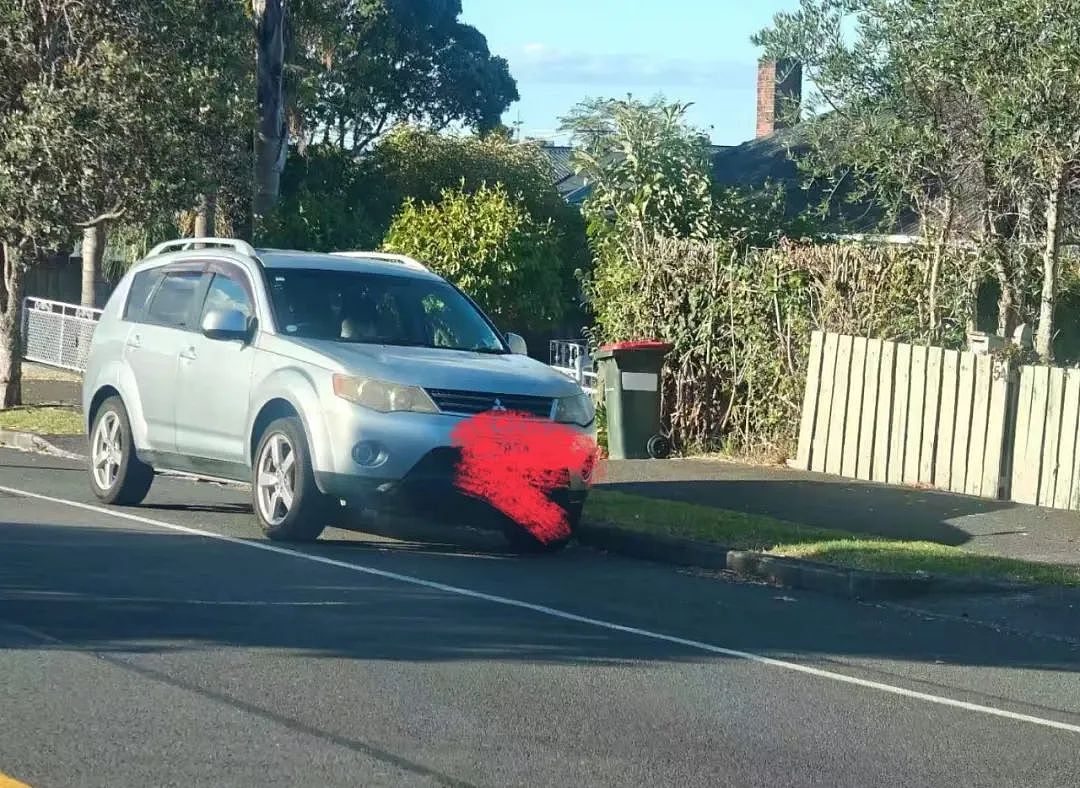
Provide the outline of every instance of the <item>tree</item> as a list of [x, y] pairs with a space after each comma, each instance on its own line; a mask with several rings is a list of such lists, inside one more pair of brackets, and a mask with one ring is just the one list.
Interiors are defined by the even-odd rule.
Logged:
[[[1010, 0], [994, 4], [973, 0], [802, 0], [797, 11], [776, 15], [773, 25], [754, 37], [769, 57], [801, 60], [816, 91], [810, 98], [810, 121], [803, 125], [810, 152], [799, 162], [811, 176], [854, 185], [852, 199], [871, 197], [891, 215], [904, 206], [916, 208], [922, 217], [924, 234], [933, 237], [939, 262], [949, 241], [964, 237], [977, 242], [999, 288], [998, 331], [1007, 335], [1025, 314], [1032, 283], [1030, 243], [1041, 238], [1043, 264], [1039, 351], [1044, 358], [1049, 356], [1062, 221], [1077, 156], [1076, 131], [1080, 126], [1075, 96], [1080, 89], [1076, 21], [1080, 6], [1075, 0]], [[931, 321], [936, 319], [937, 265], [929, 283]], [[983, 274], [977, 269], [967, 273], [973, 285]]]
[[386, 250], [409, 255], [424, 262], [474, 297], [495, 319], [502, 328], [541, 328], [560, 317], [564, 306], [561, 294], [565, 290], [559, 276], [562, 271], [550, 224], [536, 221], [525, 209], [519, 196], [510, 194], [501, 184], [493, 187], [483, 186], [470, 195], [461, 188], [444, 191], [439, 203], [419, 203], [409, 199], [394, 220], [383, 245]]
[[459, 21], [461, 0], [251, 0], [256, 41], [257, 95], [254, 214], [258, 225], [277, 202], [291, 138], [300, 150], [321, 138], [358, 153], [396, 124], [411, 123], [442, 130], [455, 123], [484, 132], [498, 125], [500, 114], [519, 96], [505, 60], [491, 55], [483, 34]]
[[256, 124], [254, 138], [255, 177], [254, 182], [253, 212], [257, 221], [273, 207], [278, 197], [280, 177], [288, 151], [288, 135], [285, 100], [286, 14], [288, 0], [252, 0], [256, 49]]
[[1054, 333], [1054, 314], [1060, 277], [1059, 262], [1062, 239], [1067, 230], [1067, 199], [1076, 189], [1080, 175], [1080, 104], [1075, 100], [1080, 91], [1079, 0], [1008, 0], [988, 5], [969, 0], [949, 0], [941, 15], [942, 38], [954, 44], [948, 51], [951, 67], [963, 75], [963, 84], [983, 111], [979, 114], [993, 159], [1000, 164], [999, 176], [1014, 194], [1012, 201], [1017, 207], [1017, 222], [1024, 231], [1033, 217], [1020, 215], [1042, 205], [1041, 288], [1035, 348], [1042, 360], [1051, 359]]
[[460, 0], [373, 0], [344, 3], [335, 42], [322, 52], [324, 68], [318, 74], [314, 100], [305, 110], [305, 118], [314, 135], [321, 131], [325, 139], [358, 153], [396, 124], [413, 124], [441, 130], [455, 122], [482, 132], [495, 128], [504, 110], [519, 97], [505, 59], [491, 55], [485, 37], [474, 28], [459, 21], [462, 10]]
[[19, 319], [23, 270], [37, 255], [69, 243], [76, 228], [96, 226], [163, 197], [181, 197], [190, 206], [194, 198], [185, 192], [207, 169], [193, 151], [194, 76], [183, 37], [174, 33], [191, 27], [182, 21], [208, 14], [216, 0], [106, 0], [92, 5], [64, 0], [38, 0], [24, 2], [0, 2], [0, 239], [4, 252], [4, 309], [0, 324], [0, 408], [19, 403], [21, 393]]
[[714, 208], [708, 137], [685, 124], [685, 114], [689, 104], [665, 104], [661, 98], [647, 103], [634, 100], [605, 99], [580, 103], [562, 120], [561, 130], [571, 134], [575, 143], [575, 164], [593, 187], [584, 207], [595, 235], [623, 231], [655, 232], [674, 237], [707, 238], [713, 230]]

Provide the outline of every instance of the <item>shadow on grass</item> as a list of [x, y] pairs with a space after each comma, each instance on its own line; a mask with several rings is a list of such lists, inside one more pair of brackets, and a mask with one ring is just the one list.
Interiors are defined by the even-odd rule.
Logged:
[[593, 491], [585, 510], [586, 520], [631, 530], [707, 541], [736, 549], [761, 551], [853, 568], [904, 573], [924, 572], [941, 574], [983, 577], [1017, 582], [1062, 585], [1080, 585], [1080, 566], [1053, 564], [973, 553], [955, 546], [919, 539], [895, 539], [879, 534], [818, 527], [752, 514], [674, 501], [649, 498], [604, 488]]

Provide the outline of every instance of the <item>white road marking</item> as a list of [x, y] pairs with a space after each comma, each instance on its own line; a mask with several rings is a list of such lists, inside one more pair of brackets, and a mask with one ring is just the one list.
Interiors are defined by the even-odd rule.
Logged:
[[355, 606], [363, 603], [357, 602], [327, 600], [301, 601], [247, 600], [223, 600], [133, 596], [118, 596], [57, 592], [45, 592], [29, 591], [24, 592], [0, 593], [0, 600], [17, 601], [50, 601], [88, 603], [104, 602], [109, 603], [152, 604], [202, 606], [241, 607], [332, 607]]
[[898, 696], [1073, 733], [1080, 734], [1080, 725], [1011, 711], [918, 691], [739, 650], [584, 616], [550, 607], [330, 558], [306, 553], [267, 542], [257, 542], [157, 520], [103, 507], [7, 487], [0, 486], [2, 492], [91, 512], [172, 531], [221, 541], [240, 546], [286, 556], [500, 605], [526, 610], [550, 617], [608, 630], [679, 645], [705, 652], [748, 661], [801, 674], [878, 691]]

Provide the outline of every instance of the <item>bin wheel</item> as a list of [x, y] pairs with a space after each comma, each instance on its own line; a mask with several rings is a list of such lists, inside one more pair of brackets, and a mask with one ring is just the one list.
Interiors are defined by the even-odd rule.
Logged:
[[647, 442], [646, 449], [649, 456], [654, 459], [665, 459], [670, 455], [671, 449], [671, 444], [668, 438], [659, 434], [655, 434]]

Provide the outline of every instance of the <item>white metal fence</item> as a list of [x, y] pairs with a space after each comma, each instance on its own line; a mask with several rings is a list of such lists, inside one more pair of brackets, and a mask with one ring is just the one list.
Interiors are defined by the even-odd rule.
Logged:
[[588, 354], [586, 342], [577, 340], [550, 340], [549, 365], [576, 381], [583, 390], [590, 394], [595, 394], [596, 384], [596, 374], [592, 368], [592, 362]]
[[24, 298], [22, 318], [22, 327], [25, 346], [25, 356], [27, 360], [80, 372], [84, 370], [92, 336], [102, 310], [67, 303], [32, 297]]

